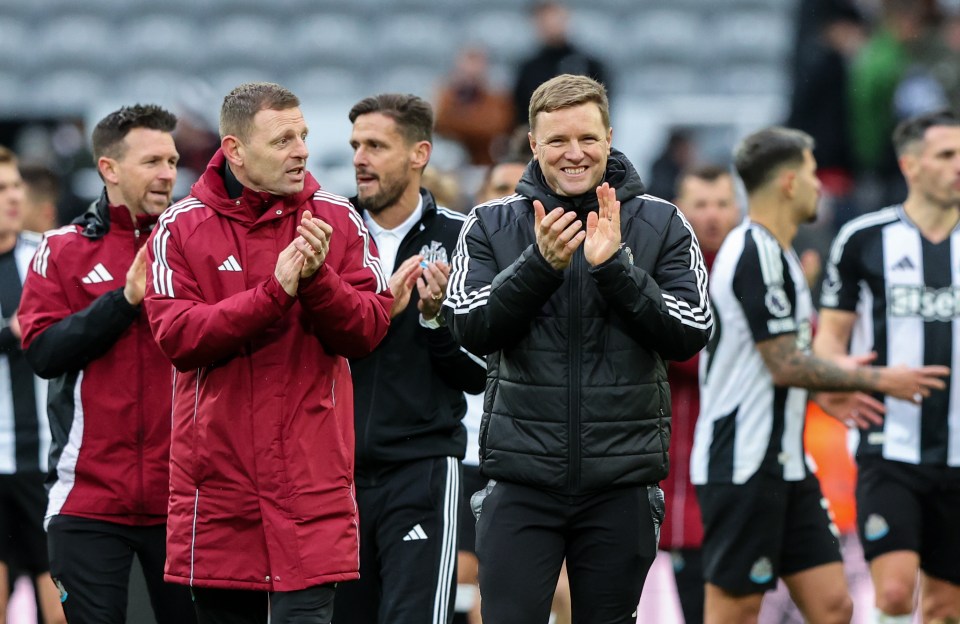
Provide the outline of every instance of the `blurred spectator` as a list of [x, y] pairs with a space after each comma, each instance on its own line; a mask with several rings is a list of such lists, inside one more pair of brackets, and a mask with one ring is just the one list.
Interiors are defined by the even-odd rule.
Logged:
[[487, 165], [494, 162], [496, 145], [512, 128], [514, 113], [509, 95], [491, 88], [488, 82], [487, 54], [480, 47], [467, 47], [461, 51], [456, 60], [455, 67], [447, 80], [440, 88], [437, 99], [435, 129], [438, 135], [459, 141], [468, 151], [472, 165]]
[[477, 205], [495, 199], [508, 196], [514, 193], [517, 184], [522, 176], [527, 165], [526, 161], [508, 160], [499, 163], [488, 168], [476, 197]]
[[898, 119], [918, 114], [921, 109], [938, 107], [937, 98], [929, 92], [937, 86], [923, 76], [914, 65], [916, 59], [928, 57], [922, 49], [930, 43], [926, 36], [925, 21], [928, 11], [924, 3], [913, 0], [884, 0], [881, 6], [881, 23], [855, 58], [850, 70], [849, 97], [849, 115], [853, 154], [858, 170], [874, 179], [879, 196], [874, 200], [884, 205], [902, 200], [905, 194], [905, 187], [890, 138]]
[[693, 164], [696, 159], [696, 145], [692, 134], [688, 129], [672, 127], [665, 146], [652, 165], [651, 170], [650, 182], [646, 189], [648, 193], [657, 197], [672, 197], [677, 187], [677, 181], [681, 172]]
[[565, 6], [555, 0], [540, 0], [534, 4], [532, 13], [538, 37], [541, 43], [539, 50], [521, 64], [518, 72], [513, 95], [516, 125], [528, 125], [528, 107], [531, 95], [539, 85], [556, 76], [563, 74], [586, 75], [604, 84], [608, 94], [612, 95], [608, 70], [601, 61], [576, 48], [568, 39], [568, 28], [569, 14]]
[[[814, 36], [798, 50], [796, 73], [787, 125], [808, 132], [815, 140], [814, 154], [818, 164], [819, 172], [829, 193], [848, 192], [853, 161], [850, 149], [847, 111], [848, 81], [848, 63], [864, 43], [866, 34], [860, 13], [850, 0], [806, 0], [802, 3], [808, 13], [814, 13], [818, 28]], [[832, 188], [836, 184], [845, 184], [846, 189]]]
[[443, 171], [428, 165], [423, 171], [421, 179], [421, 185], [433, 194], [438, 204], [456, 211], [463, 213], [469, 210], [468, 202], [461, 190], [457, 177], [448, 171]]
[[60, 194], [60, 181], [58, 176], [51, 168], [38, 164], [28, 164], [21, 166], [21, 173], [26, 189], [24, 208], [23, 229], [29, 231], [42, 233], [57, 227], [58, 221], [57, 205]]
[[946, 1], [942, 2], [943, 8], [943, 20], [938, 29], [934, 54], [930, 64], [930, 72], [943, 89], [944, 95], [950, 107], [955, 110], [960, 110], [960, 2], [952, 0], [953, 6], [949, 5]]

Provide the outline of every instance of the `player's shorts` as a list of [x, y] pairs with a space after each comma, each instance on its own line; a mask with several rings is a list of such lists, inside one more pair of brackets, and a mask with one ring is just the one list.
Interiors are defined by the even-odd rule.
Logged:
[[732, 594], [739, 595], [761, 593], [774, 588], [778, 577], [787, 576], [824, 564], [842, 561], [837, 530], [829, 517], [828, 504], [821, 492], [818, 479], [811, 474], [801, 481], [787, 481], [775, 476], [759, 473], [743, 484], [711, 484], [696, 486], [704, 524], [703, 557], [704, 576], [707, 581]]
[[28, 472], [22, 473], [0, 475], [0, 561], [8, 565], [14, 564], [17, 569], [29, 573], [33, 576], [50, 571], [46, 543], [46, 535], [42, 525], [47, 503], [47, 494], [44, 484], [45, 474]]
[[921, 567], [928, 575], [960, 585], [960, 478], [960, 467], [914, 465], [870, 456], [860, 457], [856, 491], [857, 513], [857, 524], [866, 559], [870, 561], [880, 555], [894, 551], [905, 550], [918, 553]]
[[475, 553], [476, 529], [476, 520], [471, 509], [470, 497], [476, 492], [483, 489], [487, 485], [488, 479], [482, 477], [478, 466], [463, 464], [462, 468], [463, 474], [461, 491], [462, 499], [459, 510], [459, 523], [458, 550]]

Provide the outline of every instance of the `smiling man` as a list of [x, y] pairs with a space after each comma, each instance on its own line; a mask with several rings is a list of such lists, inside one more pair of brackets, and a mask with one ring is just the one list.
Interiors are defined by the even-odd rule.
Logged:
[[455, 337], [471, 352], [488, 355], [488, 379], [480, 435], [480, 470], [490, 483], [474, 497], [483, 621], [502, 623], [546, 623], [564, 556], [570, 580], [573, 621], [593, 623], [633, 623], [644, 580], [657, 552], [657, 535], [663, 516], [663, 499], [657, 483], [666, 476], [671, 414], [665, 360], [689, 358], [705, 345], [712, 323], [706, 296], [706, 270], [694, 235], [676, 206], [647, 194], [634, 168], [624, 155], [614, 149], [605, 87], [588, 77], [563, 75], [543, 83], [531, 97], [529, 142], [534, 156], [513, 195], [478, 206], [465, 223], [453, 259], [444, 316]]
[[50, 379], [48, 409], [53, 441], [48, 479], [49, 499], [46, 514], [51, 573], [60, 590], [65, 614], [70, 621], [116, 623], [125, 622], [129, 573], [134, 552], [142, 565], [158, 623], [192, 622], [194, 615], [187, 590], [163, 582], [170, 436], [171, 367], [155, 344], [141, 309], [146, 275], [144, 244], [159, 215], [170, 204], [179, 158], [172, 135], [177, 118], [158, 106], [138, 105], [119, 109], [102, 119], [93, 130], [93, 154], [105, 187], [102, 195], [73, 224], [47, 232], [32, 262], [24, 289], [19, 316], [26, 357], [39, 375]]
[[358, 578], [358, 521], [353, 479], [354, 442], [352, 385], [347, 358], [368, 355], [386, 333], [392, 299], [368, 233], [360, 217], [345, 198], [325, 192], [307, 170], [307, 126], [294, 93], [274, 83], [241, 84], [224, 98], [220, 119], [221, 146], [188, 197], [167, 210], [150, 242], [147, 310], [154, 337], [175, 368], [166, 580], [191, 586], [200, 623], [330, 623], [336, 583]]

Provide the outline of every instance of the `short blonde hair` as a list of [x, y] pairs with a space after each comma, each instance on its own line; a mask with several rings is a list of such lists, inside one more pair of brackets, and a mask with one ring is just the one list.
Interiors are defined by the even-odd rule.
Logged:
[[262, 110], [282, 111], [298, 107], [300, 102], [296, 95], [281, 85], [265, 82], [243, 83], [233, 89], [224, 99], [220, 113], [219, 131], [221, 138], [230, 135], [235, 136], [243, 141], [248, 140], [253, 128], [253, 120], [256, 114]]
[[609, 103], [605, 87], [599, 82], [586, 76], [564, 74], [553, 78], [541, 84], [534, 92], [531, 97], [528, 113], [531, 132], [534, 128], [536, 116], [541, 112], [551, 112], [591, 102], [598, 104], [605, 128], [610, 129]]

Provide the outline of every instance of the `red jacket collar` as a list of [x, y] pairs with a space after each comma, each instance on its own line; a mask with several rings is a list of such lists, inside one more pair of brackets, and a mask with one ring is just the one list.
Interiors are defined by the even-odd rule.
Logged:
[[302, 191], [294, 195], [282, 197], [258, 192], [245, 188], [240, 198], [231, 199], [226, 190], [224, 180], [224, 169], [227, 163], [222, 149], [218, 149], [212, 158], [202, 176], [192, 187], [191, 194], [206, 205], [224, 216], [246, 223], [256, 222], [266, 213], [267, 209], [279, 203], [284, 206], [283, 215], [291, 213], [309, 199], [321, 186], [308, 171]]
[[135, 220], [133, 218], [128, 207], [124, 205], [118, 205], [108, 204], [110, 224], [116, 228], [126, 230], [148, 230], [155, 225], [160, 215], [152, 215], [146, 214], [138, 215]]

